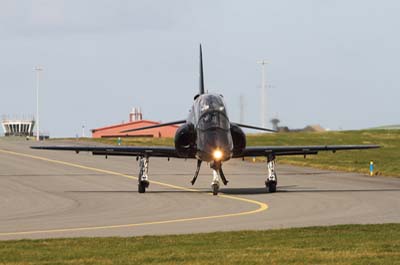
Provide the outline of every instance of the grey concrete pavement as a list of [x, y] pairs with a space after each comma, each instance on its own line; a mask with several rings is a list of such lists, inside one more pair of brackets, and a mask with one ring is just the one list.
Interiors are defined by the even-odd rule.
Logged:
[[[196, 184], [193, 188], [190, 183], [196, 164], [194, 160], [187, 160], [150, 158], [150, 180], [161, 182], [161, 184], [153, 183], [145, 194], [137, 194], [137, 181], [125, 175], [136, 176], [138, 169], [138, 164], [134, 157], [100, 157], [85, 153], [76, 154], [72, 152], [35, 150], [28, 149], [34, 142], [0, 138], [0, 239], [39, 238], [85, 236], [122, 236], [172, 234], [251, 229], [259, 229], [356, 223], [377, 223], [400, 222], [400, 179], [385, 177], [369, 177], [363, 175], [281, 165], [278, 164], [278, 191], [273, 194], [267, 193], [264, 184], [266, 164], [245, 162], [234, 160], [224, 164], [225, 173], [230, 181], [227, 187], [222, 187], [222, 193], [235, 197], [217, 197], [210, 195], [211, 170], [204, 163]], [[196, 192], [185, 190], [185, 188], [198, 190]], [[264, 204], [268, 205], [268, 209], [261, 209]], [[340, 151], [336, 156], [340, 160]], [[244, 198], [239, 200], [233, 198]]]

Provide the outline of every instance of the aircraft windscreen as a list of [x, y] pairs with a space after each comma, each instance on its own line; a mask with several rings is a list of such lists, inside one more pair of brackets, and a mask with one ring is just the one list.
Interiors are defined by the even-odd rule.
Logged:
[[200, 117], [203, 113], [207, 112], [212, 111], [218, 111], [223, 112], [226, 116], [226, 112], [225, 105], [221, 97], [216, 95], [210, 94], [202, 96], [199, 101], [200, 113]]
[[229, 121], [223, 113], [216, 111], [211, 111], [213, 112], [208, 112], [203, 114], [200, 118], [198, 125], [199, 130], [205, 130], [213, 128], [220, 128], [226, 130], [230, 129]]
[[211, 128], [221, 128], [226, 130], [230, 129], [230, 124], [228, 120], [224, 103], [221, 97], [214, 95], [208, 95], [201, 98], [199, 103], [200, 111], [200, 116], [198, 125], [199, 129], [204, 130]]

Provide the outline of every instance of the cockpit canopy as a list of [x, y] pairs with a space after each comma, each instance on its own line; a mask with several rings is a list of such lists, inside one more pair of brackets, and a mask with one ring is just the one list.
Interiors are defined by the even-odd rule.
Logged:
[[205, 94], [200, 97], [198, 106], [200, 107], [200, 115], [201, 115], [206, 112], [211, 111], [217, 111], [224, 112], [226, 116], [226, 114], [225, 105], [221, 96], [212, 94]]
[[227, 117], [227, 112], [223, 101], [222, 96], [213, 94], [202, 94], [198, 100], [198, 104], [195, 104], [197, 108], [195, 111], [197, 115], [198, 121], [198, 128], [201, 130], [205, 130], [213, 128], [218, 128], [226, 130], [230, 130], [230, 125], [229, 121]]

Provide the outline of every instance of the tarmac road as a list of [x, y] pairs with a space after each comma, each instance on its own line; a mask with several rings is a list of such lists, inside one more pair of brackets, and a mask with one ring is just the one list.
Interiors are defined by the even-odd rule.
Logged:
[[[0, 240], [30, 238], [74, 237], [89, 236], [126, 236], [192, 233], [234, 230], [250, 230], [305, 226], [362, 223], [379, 223], [400, 222], [400, 179], [385, 177], [371, 177], [358, 174], [334, 172], [324, 170], [278, 165], [278, 192], [271, 194], [267, 193], [264, 184], [266, 165], [262, 163], [243, 162], [239, 160], [233, 160], [224, 164], [224, 170], [229, 182], [228, 186], [221, 189], [223, 196], [210, 196], [211, 171], [207, 165], [203, 165], [197, 183], [192, 187], [190, 182], [197, 163], [193, 160], [187, 160], [151, 158], [149, 174], [152, 182], [145, 194], [138, 194], [136, 175], [138, 171], [138, 164], [134, 157], [100, 157], [85, 153], [76, 154], [72, 152], [33, 150], [28, 148], [36, 142], [20, 140], [0, 138]], [[341, 152], [337, 152], [338, 160]]]

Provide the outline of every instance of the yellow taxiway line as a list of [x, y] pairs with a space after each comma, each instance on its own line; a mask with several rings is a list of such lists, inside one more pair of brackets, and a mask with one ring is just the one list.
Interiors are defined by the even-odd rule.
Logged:
[[[259, 207], [254, 210], [235, 213], [216, 215], [197, 217], [166, 220], [147, 222], [136, 223], [116, 225], [95, 226], [89, 227], [80, 227], [60, 229], [54, 229], [30, 231], [12, 232], [0, 232], [0, 236], [27, 235], [45, 233], [57, 233], [68, 232], [85, 231], [107, 229], [125, 228], [151, 225], [175, 223], [184, 222], [204, 220], [240, 216], [248, 215], [258, 213], [268, 209], [268, 205], [265, 203], [236, 196], [226, 195], [217, 195], [220, 197], [235, 200], [257, 205]], [[92, 171], [138, 180], [137, 177], [108, 170], [85, 166], [68, 162], [51, 159], [43, 157], [0, 149], [0, 153], [8, 154], [23, 157], [49, 162]], [[200, 192], [199, 190], [184, 187], [156, 181], [150, 181], [150, 183], [185, 191]]]

